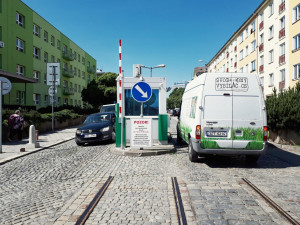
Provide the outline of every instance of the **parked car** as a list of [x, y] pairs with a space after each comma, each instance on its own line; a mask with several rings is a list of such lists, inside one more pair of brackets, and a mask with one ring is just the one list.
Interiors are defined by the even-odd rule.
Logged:
[[107, 140], [110, 140], [114, 142], [116, 137], [115, 130], [115, 120], [116, 116], [115, 113], [107, 112], [109, 113], [97, 113], [89, 115], [84, 122], [76, 131], [75, 140], [77, 145], [82, 145], [86, 143], [96, 143]]
[[103, 105], [100, 110], [100, 112], [116, 112], [116, 108], [115, 110], [116, 104], [106, 104], [108, 105]]

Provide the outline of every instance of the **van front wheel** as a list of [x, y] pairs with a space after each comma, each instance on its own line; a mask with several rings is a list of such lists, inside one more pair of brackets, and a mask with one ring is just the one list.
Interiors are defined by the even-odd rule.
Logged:
[[193, 162], [197, 162], [198, 158], [198, 153], [194, 151], [193, 147], [192, 142], [193, 141], [189, 140], [188, 152], [190, 161]]

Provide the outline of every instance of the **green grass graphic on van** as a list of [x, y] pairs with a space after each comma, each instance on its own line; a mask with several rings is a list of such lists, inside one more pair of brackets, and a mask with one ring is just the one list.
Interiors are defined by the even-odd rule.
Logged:
[[[245, 148], [247, 150], [255, 150], [262, 149], [263, 147], [263, 130], [258, 128], [259, 129], [247, 128], [233, 128], [235, 129], [231, 129], [231, 138], [228, 140], [242, 140], [249, 141], [249, 142]], [[224, 138], [210, 138], [204, 137], [204, 133], [202, 130], [201, 139], [201, 148], [206, 149], [220, 149], [220, 148], [216, 140], [224, 140]], [[238, 135], [240, 132], [241, 136], [235, 136]]]
[[181, 136], [187, 143], [189, 142], [188, 135], [192, 130], [190, 127], [183, 124], [180, 124]]

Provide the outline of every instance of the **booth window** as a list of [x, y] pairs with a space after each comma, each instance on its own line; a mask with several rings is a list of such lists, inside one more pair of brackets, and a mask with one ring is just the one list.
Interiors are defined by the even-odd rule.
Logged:
[[[131, 89], [125, 89], [125, 116], [140, 116], [141, 112], [141, 103], [136, 101], [132, 96], [131, 91]], [[159, 90], [157, 89], [152, 89], [152, 95], [150, 99], [146, 102], [144, 103], [143, 110], [143, 115], [146, 116], [158, 116], [159, 112]]]

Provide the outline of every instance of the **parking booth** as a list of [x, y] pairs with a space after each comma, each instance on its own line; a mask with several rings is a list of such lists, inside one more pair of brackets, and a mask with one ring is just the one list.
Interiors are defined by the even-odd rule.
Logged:
[[[166, 78], [162, 77], [123, 77], [121, 82], [117, 80], [118, 83], [122, 84], [122, 88], [117, 89], [118, 102], [116, 108], [117, 117], [116, 122], [116, 148], [121, 147], [121, 134], [123, 133], [123, 146], [143, 149], [144, 148], [150, 148], [156, 145], [164, 145], [168, 144], [168, 138], [169, 116], [166, 111]], [[123, 123], [121, 123], [121, 117], [123, 117]], [[123, 131], [121, 129], [123, 124]]]

